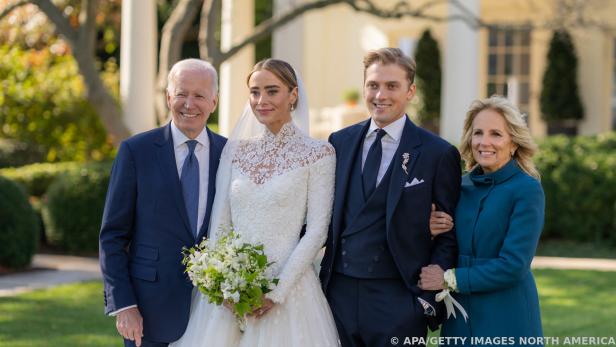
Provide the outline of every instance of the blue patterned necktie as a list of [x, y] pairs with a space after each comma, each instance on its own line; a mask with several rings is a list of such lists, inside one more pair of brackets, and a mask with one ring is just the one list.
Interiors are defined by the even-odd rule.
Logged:
[[199, 163], [194, 152], [198, 142], [195, 140], [186, 141], [189, 151], [189, 152], [183, 163], [181, 177], [180, 179], [182, 187], [187, 213], [192, 231], [196, 238], [198, 234], [197, 226], [199, 195]]
[[381, 164], [382, 152], [382, 137], [388, 133], [381, 128], [375, 130], [376, 138], [369, 150], [365, 161], [362, 176], [364, 197], [366, 201], [372, 194], [376, 188], [378, 172]]

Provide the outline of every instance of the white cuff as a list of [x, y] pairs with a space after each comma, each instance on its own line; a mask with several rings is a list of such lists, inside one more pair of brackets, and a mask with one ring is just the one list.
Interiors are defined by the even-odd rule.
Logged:
[[119, 313], [128, 309], [133, 308], [138, 306], [136, 305], [131, 305], [126, 307], [125, 307], [112, 312], [107, 315], [111, 316], [115, 316]]

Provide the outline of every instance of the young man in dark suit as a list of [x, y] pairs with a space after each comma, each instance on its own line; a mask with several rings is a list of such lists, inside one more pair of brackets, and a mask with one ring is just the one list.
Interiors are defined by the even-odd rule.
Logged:
[[415, 94], [415, 63], [398, 49], [384, 48], [368, 53], [364, 59], [364, 97], [371, 119], [331, 134], [330, 141], [336, 149], [337, 163], [333, 216], [321, 269], [320, 278], [335, 318], [342, 346], [390, 346], [393, 337], [403, 341], [407, 337], [426, 337], [428, 325], [435, 330], [438, 326], [443, 304], [435, 302], [435, 292], [421, 291], [417, 285], [421, 268], [429, 264], [439, 264], [444, 270], [453, 267], [457, 258], [457, 249], [454, 229], [431, 239], [429, 224], [432, 203], [452, 216], [459, 197], [461, 171], [459, 154], [456, 148], [437, 136], [414, 125], [407, 116], [404, 110]]

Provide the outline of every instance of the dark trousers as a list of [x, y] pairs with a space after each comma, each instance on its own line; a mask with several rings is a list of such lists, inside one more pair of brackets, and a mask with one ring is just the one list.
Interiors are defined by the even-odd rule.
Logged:
[[[168, 343], [153, 342], [142, 339], [141, 347], [166, 347], [170, 344]], [[124, 339], [124, 346], [127, 347], [136, 347], [135, 342], [133, 341], [128, 340]]]
[[333, 273], [327, 292], [327, 296], [337, 327], [340, 339], [343, 347], [372, 347], [402, 345], [405, 339], [415, 337], [426, 337], [427, 331], [427, 325], [423, 310], [416, 297], [404, 284], [401, 279], [360, 279], [349, 277], [339, 273]]

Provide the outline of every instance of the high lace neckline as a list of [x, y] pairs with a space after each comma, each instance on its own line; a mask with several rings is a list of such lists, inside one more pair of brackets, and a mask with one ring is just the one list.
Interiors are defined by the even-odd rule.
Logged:
[[333, 155], [333, 150], [324, 143], [312, 139], [299, 130], [292, 121], [284, 124], [276, 135], [267, 129], [258, 138], [241, 142], [233, 160], [233, 165], [256, 184], [264, 184], [272, 178], [301, 167], [304, 167], [327, 155]]
[[299, 131], [292, 121], [283, 124], [278, 133], [273, 133], [266, 127], [263, 135], [263, 139], [269, 141], [277, 141], [281, 142], [285, 140], [299, 132]]

